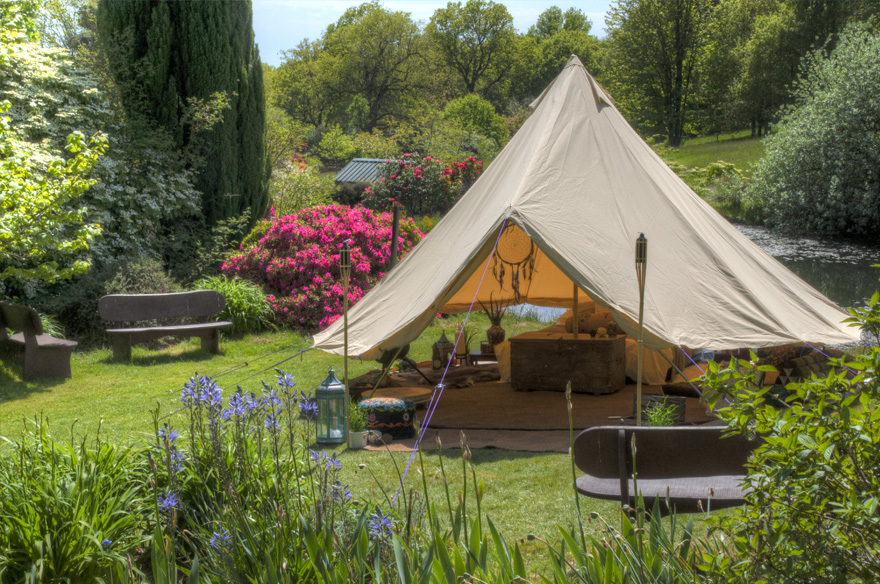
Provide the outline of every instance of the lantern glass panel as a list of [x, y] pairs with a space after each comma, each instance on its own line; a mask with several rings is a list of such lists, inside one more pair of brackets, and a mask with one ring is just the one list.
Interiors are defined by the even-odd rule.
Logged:
[[335, 376], [331, 369], [326, 380], [320, 385], [315, 394], [318, 410], [316, 425], [316, 442], [324, 444], [337, 444], [346, 442], [347, 424], [345, 406], [345, 386]]

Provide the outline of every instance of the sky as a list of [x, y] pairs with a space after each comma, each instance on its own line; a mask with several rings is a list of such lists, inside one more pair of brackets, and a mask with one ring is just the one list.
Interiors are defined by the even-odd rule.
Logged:
[[[329, 24], [337, 20], [348, 7], [360, 5], [360, 1], [344, 0], [252, 0], [255, 40], [259, 47], [261, 60], [265, 63], [275, 66], [279, 65], [282, 59], [281, 52], [295, 47], [304, 39], [318, 39]], [[507, 8], [514, 20], [514, 25], [520, 32], [524, 32], [535, 23], [540, 13], [554, 5], [559, 6], [563, 11], [570, 7], [578, 8], [586, 14], [593, 24], [591, 33], [600, 37], [604, 37], [604, 17], [612, 0], [561, 0], [557, 1], [525, 0], [500, 0]], [[409, 12], [414, 20], [427, 22], [436, 9], [446, 7], [447, 1], [419, 0], [386, 0], [381, 3], [389, 10]]]

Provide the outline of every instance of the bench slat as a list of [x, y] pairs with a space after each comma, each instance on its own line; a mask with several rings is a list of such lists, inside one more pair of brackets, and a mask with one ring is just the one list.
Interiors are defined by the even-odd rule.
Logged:
[[[606, 426], [587, 429], [579, 434], [573, 445], [573, 454], [576, 464], [585, 474], [576, 480], [578, 492], [592, 497], [618, 500], [632, 504], [634, 500], [632, 477], [634, 467], [637, 471], [639, 489], [648, 502], [658, 496], [663, 500], [669, 488], [671, 502], [680, 510], [697, 510], [696, 501], [702, 501], [706, 509], [710, 486], [714, 491], [712, 509], [742, 504], [744, 493], [741, 484], [746, 475], [745, 463], [759, 443], [740, 435], [724, 436], [727, 427], [654, 427]], [[632, 447], [633, 435], [636, 443], [635, 465], [633, 460]]]
[[233, 323], [226, 321], [217, 321], [213, 322], [163, 326], [109, 329], [105, 330], [109, 334], [126, 334], [157, 331], [165, 335], [172, 335], [176, 333], [185, 334], [194, 331], [230, 327]]
[[[662, 500], [666, 498], [668, 489], [670, 501], [681, 509], [689, 504], [694, 505], [696, 500], [701, 500], [705, 510], [710, 499], [712, 509], [742, 504], [745, 491], [743, 487], [744, 475], [721, 475], [704, 477], [689, 477], [677, 479], [651, 479], [639, 478], [638, 483], [639, 489], [649, 509], [654, 498], [658, 497]], [[621, 494], [618, 479], [598, 479], [585, 475], [576, 479], [579, 492], [590, 497], [609, 500], [619, 500]], [[633, 482], [631, 478], [627, 481], [628, 500], [634, 500]], [[710, 498], [710, 488], [713, 492]]]
[[117, 295], [105, 295], [99, 300], [98, 308], [101, 318], [106, 321], [123, 322], [185, 317], [202, 318], [214, 316], [225, 308], [225, 299], [222, 294], [213, 290], [200, 290], [191, 292], [160, 294]]
[[[35, 335], [34, 338], [38, 347], [75, 347], [79, 344], [75, 341], [74, 341], [53, 337], [47, 334], [41, 334], [39, 335]], [[24, 345], [26, 344], [24, 333], [17, 333], [9, 336], [9, 341], [17, 344]]]

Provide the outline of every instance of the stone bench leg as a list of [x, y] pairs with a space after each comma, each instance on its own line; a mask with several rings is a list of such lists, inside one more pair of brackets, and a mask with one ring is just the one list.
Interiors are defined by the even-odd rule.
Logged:
[[73, 347], [26, 347], [24, 357], [23, 380], [28, 381], [45, 378], [72, 378], [70, 363]]
[[121, 361], [131, 361], [131, 341], [129, 335], [119, 334], [111, 334], [111, 340], [113, 352], [113, 359]]
[[202, 351], [203, 350], [213, 354], [219, 353], [220, 330], [215, 328], [205, 332], [200, 335]]

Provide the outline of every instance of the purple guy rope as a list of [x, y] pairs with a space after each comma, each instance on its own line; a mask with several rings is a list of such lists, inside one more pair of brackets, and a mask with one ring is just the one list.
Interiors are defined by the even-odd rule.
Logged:
[[[830, 359], [832, 358], [831, 356], [812, 345], [808, 342], [805, 342], [806, 345], [810, 347], [815, 351]], [[857, 373], [856, 371], [848, 367], [844, 364], [841, 359], [841, 364], [852, 374], [856, 375]]]
[[[392, 501], [392, 507], [395, 505], [404, 481], [418, 451], [421, 442], [428, 428], [435, 409], [445, 388], [443, 382], [447, 374], [452, 360], [448, 360], [439, 384], [436, 386], [428, 405], [426, 418], [412, 451], [411, 455], [396, 492]], [[472, 312], [487, 271], [488, 270], [489, 260], [494, 254], [507, 222], [507, 218], [505, 218], [501, 225], [498, 235], [492, 249], [487, 259], [486, 265], [468, 311], [463, 325], [456, 340], [455, 346], [457, 346], [463, 334], [468, 320]]]
[[698, 363], [694, 361], [690, 354], [686, 351], [685, 351], [683, 347], [679, 346], [679, 348], [687, 357], [692, 363], [695, 366], [699, 368], [702, 373], [705, 373], [705, 370], [701, 367], [700, 367]]

